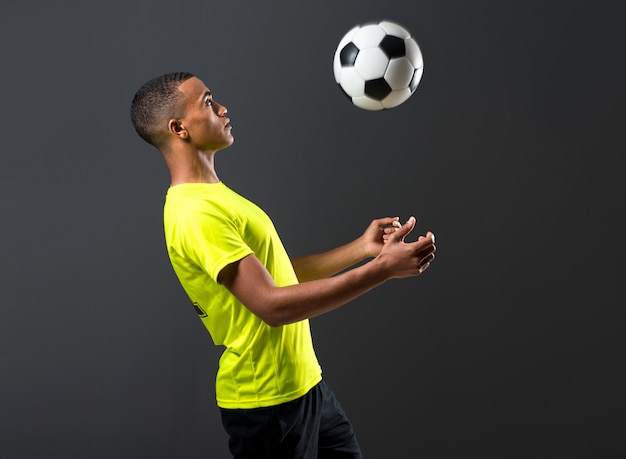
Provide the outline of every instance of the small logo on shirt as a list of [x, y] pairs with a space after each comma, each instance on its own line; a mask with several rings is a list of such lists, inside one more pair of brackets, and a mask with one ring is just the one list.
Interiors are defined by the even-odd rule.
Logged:
[[199, 317], [203, 318], [207, 317], [207, 315], [205, 311], [201, 308], [198, 302], [192, 302], [194, 309], [195, 307], [196, 312], [199, 316]]

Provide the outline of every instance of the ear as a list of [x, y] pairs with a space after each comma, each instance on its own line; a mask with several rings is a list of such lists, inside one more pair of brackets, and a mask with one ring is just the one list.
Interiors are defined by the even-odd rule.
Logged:
[[182, 124], [180, 120], [176, 119], [171, 119], [168, 123], [168, 132], [173, 135], [181, 139], [187, 139], [189, 135], [188, 131], [186, 129]]

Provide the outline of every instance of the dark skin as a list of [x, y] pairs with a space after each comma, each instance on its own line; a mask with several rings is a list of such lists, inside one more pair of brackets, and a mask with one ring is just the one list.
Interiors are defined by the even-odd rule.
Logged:
[[[426, 270], [434, 259], [435, 247], [434, 236], [430, 231], [413, 242], [406, 242], [406, 238], [415, 226], [415, 218], [411, 216], [403, 226], [396, 216], [373, 220], [362, 235], [352, 242], [327, 252], [291, 259], [300, 284], [278, 288], [265, 267], [253, 253], [227, 266], [219, 273], [218, 280], [249, 309], [268, 324], [275, 327], [314, 317], [339, 307], [391, 279], [418, 276]], [[161, 149], [171, 176], [171, 184], [194, 183], [218, 183], [219, 179], [215, 169], [214, 157], [217, 152], [231, 145], [234, 141], [226, 107], [213, 100], [211, 92], [200, 79], [193, 77], [178, 86], [185, 99], [185, 113], [183, 117], [169, 120], [167, 124], [167, 143]], [[369, 262], [336, 275], [335, 274], [369, 258]]]

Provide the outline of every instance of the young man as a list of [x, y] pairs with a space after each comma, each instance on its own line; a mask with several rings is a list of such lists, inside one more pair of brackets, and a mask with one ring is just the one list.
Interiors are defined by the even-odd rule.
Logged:
[[[321, 369], [313, 349], [308, 319], [334, 309], [392, 278], [417, 276], [427, 269], [434, 258], [434, 235], [430, 232], [411, 243], [404, 242], [416, 223], [413, 216], [402, 226], [395, 217], [375, 219], [360, 237], [352, 242], [328, 252], [290, 260], [268, 216], [258, 207], [230, 189], [218, 178], [214, 161], [215, 153], [233, 144], [232, 129], [226, 108], [214, 100], [211, 92], [200, 79], [188, 73], [169, 73], [148, 81], [137, 91], [131, 106], [131, 119], [138, 134], [161, 152], [172, 177], [164, 208], [164, 229], [168, 253], [175, 272], [216, 344], [224, 347], [216, 380], [216, 401], [221, 410], [224, 427], [230, 436], [230, 450], [235, 458], [361, 458], [361, 453], [351, 425], [332, 392], [322, 381]], [[369, 262], [336, 275], [366, 258], [372, 258]]]

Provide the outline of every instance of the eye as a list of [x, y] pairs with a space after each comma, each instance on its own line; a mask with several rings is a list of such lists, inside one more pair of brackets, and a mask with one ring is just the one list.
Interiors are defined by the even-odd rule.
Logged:
[[205, 101], [205, 106], [209, 107], [212, 106], [212, 100], [208, 98], [206, 98]]

